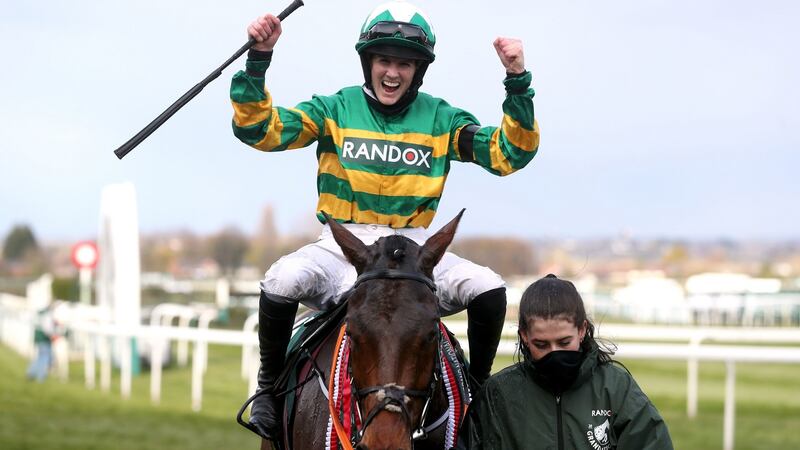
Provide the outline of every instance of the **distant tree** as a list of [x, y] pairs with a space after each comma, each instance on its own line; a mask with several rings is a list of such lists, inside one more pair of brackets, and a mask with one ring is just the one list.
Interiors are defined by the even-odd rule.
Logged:
[[487, 266], [503, 276], [520, 275], [525, 275], [537, 273], [535, 254], [532, 243], [526, 240], [515, 238], [497, 238], [478, 237], [459, 239], [452, 244], [451, 250], [458, 255], [482, 265]]
[[227, 227], [217, 234], [211, 237], [209, 242], [212, 257], [217, 263], [222, 271], [230, 275], [232, 274], [241, 266], [248, 249], [248, 239], [241, 231], [234, 227]]
[[179, 264], [183, 267], [192, 267], [198, 265], [203, 259], [207, 257], [206, 249], [203, 244], [203, 238], [196, 235], [189, 231], [181, 231], [176, 237], [178, 243], [179, 241], [180, 255]]
[[261, 221], [252, 240], [245, 259], [248, 263], [265, 270], [282, 255], [280, 247], [281, 245], [281, 238], [276, 227], [273, 208], [268, 205], [263, 209]]
[[35, 237], [29, 226], [25, 225], [15, 225], [4, 240], [3, 251], [3, 259], [12, 262], [21, 262], [32, 254], [39, 253], [39, 247]]
[[140, 239], [141, 264], [144, 271], [168, 272], [175, 276], [184, 276], [198, 266], [205, 258], [211, 258], [211, 247], [207, 242], [211, 238], [201, 238], [189, 231], [180, 231], [143, 234]]
[[685, 244], [680, 243], [676, 243], [667, 247], [664, 251], [662, 257], [661, 262], [668, 275], [675, 277], [682, 277], [686, 276], [687, 266], [690, 261], [690, 255], [689, 250]]
[[169, 245], [169, 239], [163, 236], [153, 235], [148, 236], [142, 236], [140, 240], [140, 257], [143, 270], [157, 272], [170, 272], [174, 266], [178, 251], [174, 247]]
[[758, 271], [757, 276], [763, 278], [775, 278], [780, 276], [776, 272], [775, 268], [775, 264], [771, 261], [766, 260], [760, 262]]

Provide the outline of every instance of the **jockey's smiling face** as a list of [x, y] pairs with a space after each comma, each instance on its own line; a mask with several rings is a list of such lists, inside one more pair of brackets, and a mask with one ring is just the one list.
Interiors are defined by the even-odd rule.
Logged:
[[371, 79], [374, 92], [378, 100], [385, 105], [390, 106], [398, 102], [410, 87], [417, 68], [417, 64], [415, 60], [384, 55], [376, 54], [372, 56], [371, 71]]
[[562, 316], [551, 318], [532, 317], [528, 320], [526, 329], [519, 330], [523, 343], [529, 350], [533, 360], [537, 361], [551, 352], [557, 350], [565, 350], [578, 351], [587, 329], [587, 324], [583, 323], [581, 327], [577, 327], [572, 321], [568, 320]]

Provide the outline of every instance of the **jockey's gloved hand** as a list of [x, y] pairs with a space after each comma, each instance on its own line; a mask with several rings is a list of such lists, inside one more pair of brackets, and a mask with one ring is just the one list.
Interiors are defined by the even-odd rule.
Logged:
[[271, 393], [264, 392], [253, 400], [249, 422], [255, 429], [256, 434], [266, 439], [275, 440], [280, 436], [280, 427], [281, 421], [276, 410], [277, 403]]

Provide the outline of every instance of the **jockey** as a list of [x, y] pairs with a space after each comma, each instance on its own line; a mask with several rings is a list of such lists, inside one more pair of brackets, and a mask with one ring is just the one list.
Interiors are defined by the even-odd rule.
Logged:
[[[332, 96], [316, 96], [292, 108], [274, 107], [270, 93], [263, 86], [281, 30], [280, 20], [268, 13], [249, 25], [247, 33], [257, 41], [249, 51], [245, 70], [234, 75], [231, 87], [234, 134], [243, 142], [261, 151], [272, 152], [301, 148], [317, 142], [319, 198], [316, 217], [325, 225], [324, 211], [369, 245], [384, 235], [401, 234], [421, 244], [428, 238], [427, 229], [434, 217], [452, 161], [475, 163], [494, 175], [505, 176], [527, 165], [538, 151], [539, 129], [534, 117], [530, 72], [525, 70], [521, 40], [499, 37], [493, 43], [506, 73], [501, 127], [481, 126], [474, 116], [420, 90], [427, 67], [434, 61], [436, 37], [426, 14], [407, 2], [393, 1], [377, 7], [364, 21], [356, 47], [364, 72], [364, 85], [344, 88]], [[332, 307], [354, 283], [356, 275], [326, 225], [319, 240], [277, 260], [267, 271], [261, 285], [259, 332], [261, 365], [258, 377], [258, 391], [267, 391], [253, 401], [250, 420], [264, 438], [273, 439], [280, 433], [280, 402], [274, 397], [274, 383], [281, 372], [298, 302], [318, 310]], [[467, 309], [471, 376], [480, 384], [489, 376], [505, 316], [506, 298], [504, 281], [493, 271], [447, 252], [433, 272], [442, 316]]]

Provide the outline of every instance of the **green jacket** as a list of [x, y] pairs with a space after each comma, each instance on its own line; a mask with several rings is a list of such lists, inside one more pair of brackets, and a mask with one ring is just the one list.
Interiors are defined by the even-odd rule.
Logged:
[[468, 424], [464, 431], [464, 436], [470, 449], [511, 450], [516, 449], [644, 450], [673, 449], [666, 423], [626, 369], [612, 363], [598, 364], [596, 347], [587, 356], [580, 368], [579, 376], [570, 389], [557, 396], [541, 387], [534, 381], [534, 366], [529, 362], [522, 362], [503, 370], [489, 379], [470, 406]]
[[[316, 96], [291, 108], [274, 106], [263, 75], [270, 61], [247, 61], [248, 71], [241, 71], [234, 75], [230, 92], [234, 111], [233, 132], [241, 141], [259, 150], [270, 152], [297, 149], [317, 143], [317, 185], [319, 196], [317, 215], [324, 211], [340, 222], [387, 225], [394, 228], [427, 227], [434, 218], [452, 162], [472, 162], [497, 175], [507, 175], [526, 166], [538, 151], [539, 131], [534, 115], [530, 73], [504, 80], [507, 94], [502, 104], [501, 125], [479, 127], [477, 119], [466, 111], [451, 106], [443, 100], [421, 92], [405, 111], [393, 116], [386, 116], [370, 108], [361, 87], [348, 87], [331, 96]], [[475, 126], [472, 138], [461, 139], [470, 135], [471, 126]], [[467, 140], [470, 145], [460, 146]]]
[[34, 338], [34, 344], [50, 344], [52, 338], [55, 333], [55, 325], [52, 317], [52, 313], [47, 307], [37, 312], [35, 321]]

